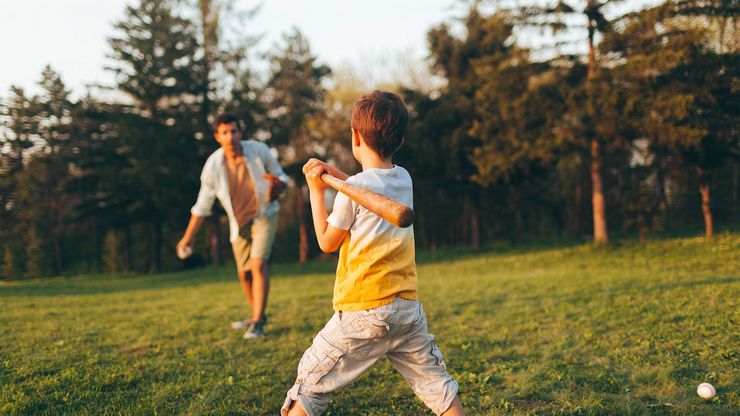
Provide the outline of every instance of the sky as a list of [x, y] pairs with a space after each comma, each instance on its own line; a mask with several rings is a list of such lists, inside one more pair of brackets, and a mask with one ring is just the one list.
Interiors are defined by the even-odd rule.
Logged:
[[[348, 0], [263, 0], [257, 14], [245, 24], [244, 35], [262, 35], [255, 51], [266, 51], [279, 42], [283, 34], [296, 27], [307, 37], [314, 53], [320, 61], [333, 67], [348, 63], [356, 65], [367, 61], [368, 56], [401, 55], [420, 60], [426, 55], [426, 33], [429, 28], [459, 14], [460, 1], [454, 0], [376, 0], [370, 1]], [[16, 85], [34, 93], [43, 67], [49, 63], [61, 76], [75, 96], [83, 95], [87, 84], [113, 84], [113, 75], [104, 68], [109, 61], [105, 56], [110, 50], [106, 39], [114, 34], [113, 24], [123, 18], [126, 4], [139, 3], [137, 0], [0, 0], [2, 11], [0, 18], [0, 96], [6, 96], [11, 85]], [[259, 4], [257, 0], [236, 0], [240, 9], [250, 9]]]

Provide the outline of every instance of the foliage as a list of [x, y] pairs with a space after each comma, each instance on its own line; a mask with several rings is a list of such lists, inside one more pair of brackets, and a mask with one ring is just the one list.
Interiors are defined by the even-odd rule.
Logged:
[[[0, 244], [3, 248], [5, 277], [57, 275], [106, 270], [106, 236], [117, 235], [120, 248], [119, 271], [155, 272], [182, 268], [172, 249], [182, 233], [199, 185], [199, 173], [207, 156], [216, 148], [208, 124], [219, 111], [236, 112], [245, 122], [245, 137], [262, 140], [273, 147], [293, 183], [282, 205], [276, 255], [281, 259], [306, 259], [319, 253], [312, 238], [301, 167], [308, 157], [322, 157], [351, 174], [359, 169], [348, 146], [351, 107], [361, 95], [375, 88], [397, 91], [406, 101], [412, 113], [404, 144], [393, 160], [410, 171], [415, 185], [415, 236], [419, 248], [475, 247], [503, 240], [517, 242], [535, 239], [581, 239], [595, 236], [594, 190], [599, 182], [608, 207], [601, 224], [610, 226], [610, 235], [635, 234], [644, 239], [659, 233], [694, 232], [705, 223], [705, 233], [739, 227], [740, 210], [740, 143], [737, 129], [738, 107], [736, 5], [726, 0], [672, 0], [640, 9], [614, 2], [545, 2], [512, 9], [508, 3], [470, 2], [465, 14], [437, 25], [428, 31], [429, 68], [411, 68], [394, 82], [375, 83], [372, 72], [389, 63], [379, 58], [361, 70], [330, 69], [313, 53], [306, 37], [296, 28], [264, 54], [265, 71], [254, 60], [255, 37], [244, 29], [259, 9], [239, 10], [234, 0], [142, 0], [128, 5], [110, 40], [110, 68], [117, 77], [111, 90], [75, 97], [54, 69], [43, 68], [35, 94], [13, 86], [0, 100]], [[196, 249], [211, 264], [230, 256], [224, 214], [218, 207]], [[540, 47], [524, 41], [535, 33], [545, 34]], [[41, 265], [30, 252], [40, 250], [46, 252]]]

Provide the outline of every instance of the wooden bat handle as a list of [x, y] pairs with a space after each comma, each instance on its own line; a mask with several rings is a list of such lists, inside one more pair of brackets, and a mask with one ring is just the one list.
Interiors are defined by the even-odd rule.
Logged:
[[396, 226], [403, 228], [410, 226], [413, 222], [414, 216], [413, 210], [409, 207], [391, 198], [371, 190], [347, 183], [331, 175], [325, 173], [321, 175], [321, 180], [328, 185], [338, 191], [346, 195], [352, 200], [366, 208], [390, 223]]

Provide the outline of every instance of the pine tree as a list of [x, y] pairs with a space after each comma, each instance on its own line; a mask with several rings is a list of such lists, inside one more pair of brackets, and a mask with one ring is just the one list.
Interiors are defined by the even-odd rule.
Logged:
[[287, 173], [292, 176], [299, 189], [295, 194], [297, 213], [299, 221], [299, 261], [306, 261], [308, 257], [308, 226], [305, 203], [301, 189], [304, 182], [299, 168], [320, 147], [317, 142], [317, 117], [322, 113], [325, 91], [321, 80], [331, 72], [327, 66], [316, 63], [317, 59], [312, 54], [308, 42], [296, 28], [292, 33], [285, 35], [283, 48], [270, 57], [271, 69], [264, 96], [269, 110], [267, 117], [266, 127], [270, 133], [269, 143], [277, 147]]
[[720, 170], [727, 160], [740, 158], [740, 145], [736, 121], [740, 115], [736, 94], [732, 92], [735, 74], [732, 68], [738, 68], [738, 55], [732, 52], [718, 53], [721, 48], [713, 48], [706, 27], [700, 19], [723, 15], [722, 1], [700, 5], [694, 2], [669, 2], [629, 15], [622, 29], [605, 38], [604, 49], [624, 63], [613, 71], [629, 94], [625, 117], [643, 137], [648, 138], [652, 154], [659, 156], [658, 162], [670, 161], [673, 165], [696, 172], [706, 236], [712, 237], [714, 227], [711, 206], [710, 186], [713, 172]]
[[[118, 88], [131, 97], [134, 103], [133, 109], [120, 108], [113, 115], [115, 135], [109, 137], [112, 149], [102, 149], [111, 153], [100, 155], [101, 159], [110, 158], [122, 168], [100, 183], [106, 188], [100, 190], [98, 199], [107, 199], [106, 208], [117, 207], [120, 215], [115, 221], [129, 224], [142, 223], [146, 229], [148, 271], [160, 271], [166, 224], [186, 216], [193, 197], [186, 197], [197, 185], [197, 176], [183, 175], [202, 161], [198, 151], [199, 146], [194, 136], [192, 121], [198, 118], [197, 96], [201, 89], [202, 69], [197, 53], [198, 45], [193, 22], [179, 14], [179, 2], [172, 0], [142, 0], [138, 6], [127, 6], [125, 18], [116, 24], [117, 36], [109, 40], [115, 65], [111, 69], [116, 73]], [[101, 165], [99, 169], [109, 169]]]
[[601, 64], [597, 55], [597, 43], [598, 37], [613, 30], [611, 22], [606, 18], [606, 10], [612, 3], [592, 0], [579, 1], [576, 7], [561, 0], [554, 2], [549, 1], [544, 5], [523, 6], [505, 11], [511, 14], [519, 27], [546, 29], [548, 36], [557, 39], [558, 35], [567, 34], [572, 37], [573, 32], [585, 29], [582, 33], [586, 51], [585, 57], [559, 55], [556, 60], [572, 60], [574, 65], [583, 57], [586, 62], [586, 72], [583, 84], [584, 94], [581, 100], [570, 103], [569, 113], [568, 117], [582, 120], [579, 129], [575, 131], [582, 140], [588, 143], [588, 154], [590, 158], [589, 172], [591, 180], [593, 228], [593, 236], [595, 244], [608, 244], [608, 233], [606, 217], [606, 206], [603, 174], [604, 162], [604, 147], [608, 145], [600, 134], [603, 129], [599, 124], [602, 119], [598, 106], [598, 83]]

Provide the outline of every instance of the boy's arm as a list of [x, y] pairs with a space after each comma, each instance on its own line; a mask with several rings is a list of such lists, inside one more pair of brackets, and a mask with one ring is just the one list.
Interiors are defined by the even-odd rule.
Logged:
[[[335, 177], [344, 181], [350, 176], [339, 169], [315, 158], [311, 158], [304, 166], [304, 168], [309, 165], [309, 169], [315, 166], [322, 166], [324, 169], [324, 173], [327, 173]], [[306, 171], [304, 169], [304, 174]]]
[[309, 188], [313, 222], [318, 242], [321, 250], [328, 253], [336, 251], [340, 246], [348, 230], [336, 228], [327, 222], [328, 215], [326, 207], [325, 196], [327, 185], [322, 182], [320, 178], [322, 174], [328, 172], [323, 163], [315, 159], [311, 159], [303, 168]]

